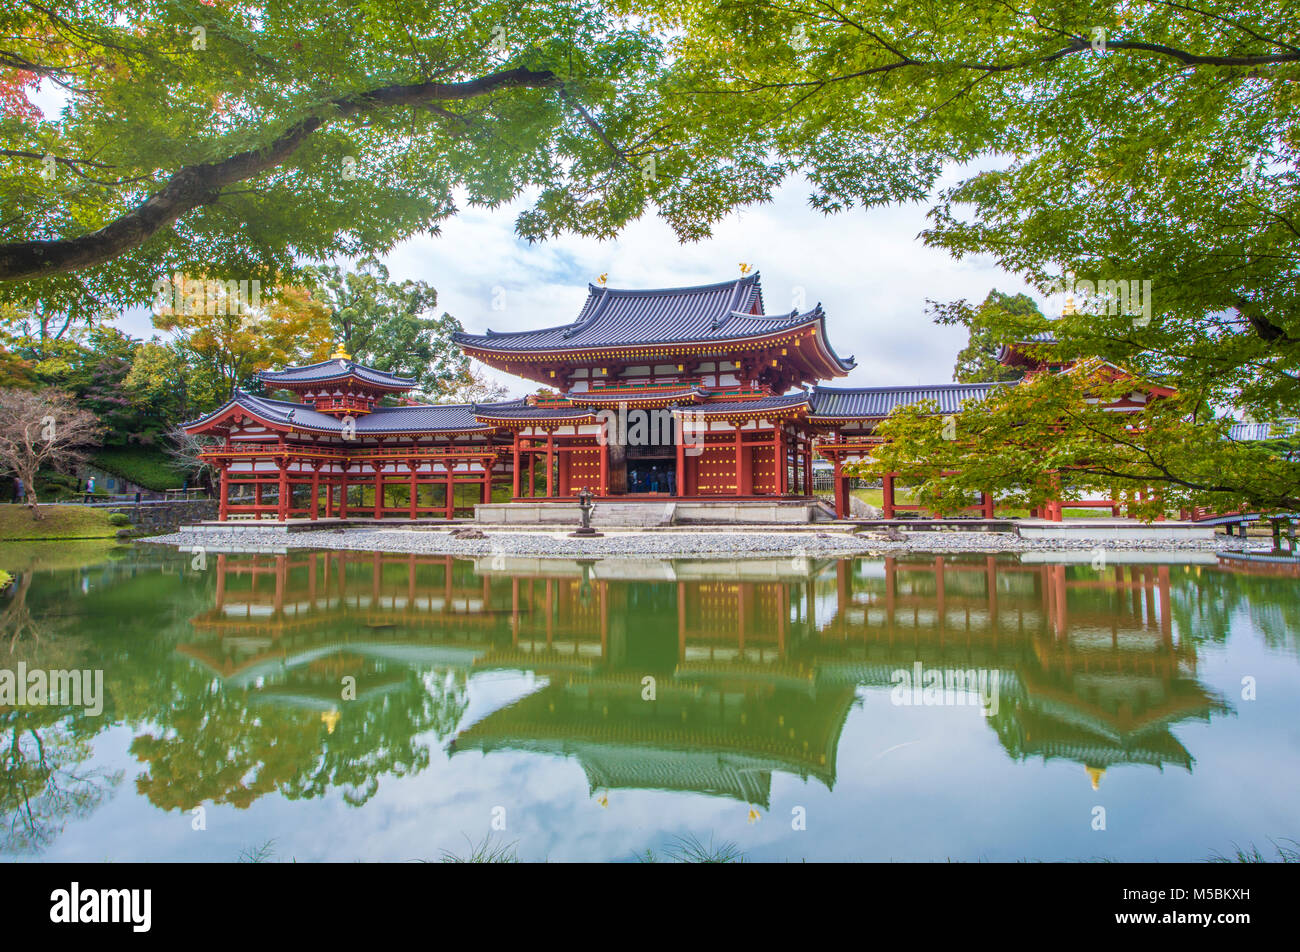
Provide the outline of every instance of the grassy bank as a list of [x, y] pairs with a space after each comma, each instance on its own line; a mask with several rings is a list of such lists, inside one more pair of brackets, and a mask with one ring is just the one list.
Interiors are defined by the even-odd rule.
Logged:
[[109, 448], [99, 452], [91, 461], [97, 468], [148, 489], [158, 491], [181, 488], [185, 483], [185, 475], [172, 466], [166, 456], [159, 451], [136, 448]]
[[55, 540], [114, 538], [121, 527], [110, 521], [111, 514], [105, 509], [71, 505], [52, 505], [40, 507], [42, 519], [34, 520], [29, 509], [25, 505], [3, 504], [0, 508], [0, 541]]

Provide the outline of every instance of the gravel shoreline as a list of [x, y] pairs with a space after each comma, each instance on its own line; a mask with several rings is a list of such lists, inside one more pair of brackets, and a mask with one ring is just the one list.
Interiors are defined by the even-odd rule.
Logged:
[[[356, 528], [289, 532], [269, 527], [188, 531], [146, 538], [139, 541], [210, 550], [254, 551], [260, 549], [338, 549], [413, 554], [480, 556], [489, 555], [556, 557], [560, 558], [626, 556], [684, 557], [695, 556], [845, 556], [903, 552], [943, 553], [1058, 552], [1211, 553], [1241, 547], [1242, 540], [1218, 535], [1212, 540], [1151, 540], [1023, 539], [1012, 533], [953, 531], [903, 533], [901, 539], [889, 539], [884, 533], [866, 532], [855, 534], [842, 530], [773, 531], [770, 527], [757, 527], [751, 531], [720, 531], [703, 528], [673, 531], [612, 530], [600, 538], [570, 538], [566, 532], [490, 530], [481, 538], [458, 538], [452, 529]], [[1252, 544], [1250, 548], [1267, 552], [1268, 545]]]

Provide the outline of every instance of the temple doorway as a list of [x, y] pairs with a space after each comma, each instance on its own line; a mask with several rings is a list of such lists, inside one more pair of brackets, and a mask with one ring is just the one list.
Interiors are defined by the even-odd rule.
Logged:
[[641, 493], [676, 494], [676, 467], [675, 456], [655, 457], [630, 456], [627, 461], [627, 493], [632, 494]]

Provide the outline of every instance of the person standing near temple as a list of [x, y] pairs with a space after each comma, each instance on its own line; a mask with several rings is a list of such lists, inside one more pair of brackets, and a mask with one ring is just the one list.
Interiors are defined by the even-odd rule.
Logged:
[[95, 491], [95, 478], [92, 474], [87, 480], [84, 503], [88, 503], [92, 501], [92, 497]]
[[13, 499], [13, 503], [17, 504], [21, 504], [25, 502], [26, 490], [23, 480], [19, 477], [14, 477]]

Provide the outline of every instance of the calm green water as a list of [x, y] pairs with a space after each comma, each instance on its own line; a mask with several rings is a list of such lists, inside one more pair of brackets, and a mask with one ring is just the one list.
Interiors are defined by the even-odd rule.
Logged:
[[102, 669], [104, 712], [48, 706], [0, 706], [0, 857], [63, 860], [235, 860], [252, 851], [280, 860], [412, 860], [467, 853], [471, 842], [513, 843], [522, 859], [627, 860], [687, 835], [735, 844], [749, 859], [1193, 859], [1300, 834], [1300, 580], [1229, 573], [1212, 564], [1065, 565], [979, 557], [819, 560], [569, 562], [415, 557], [361, 553], [207, 554], [206, 561], [159, 547], [60, 549], [0, 549], [0, 566], [22, 574], [1, 608], [0, 669]]

